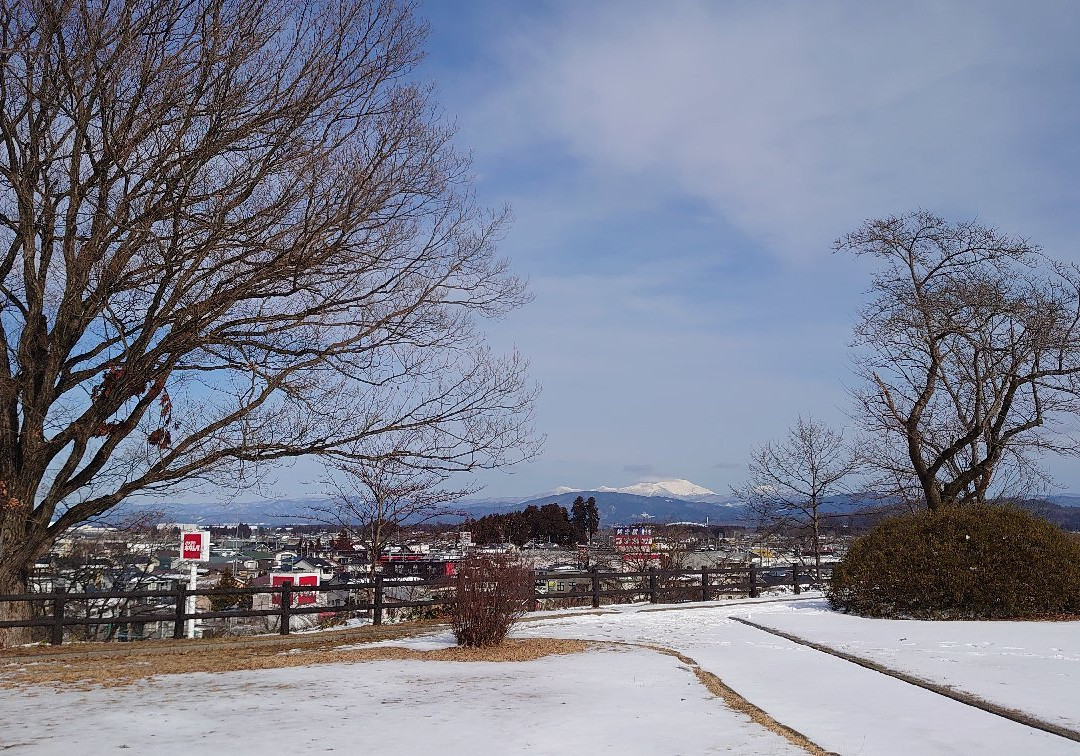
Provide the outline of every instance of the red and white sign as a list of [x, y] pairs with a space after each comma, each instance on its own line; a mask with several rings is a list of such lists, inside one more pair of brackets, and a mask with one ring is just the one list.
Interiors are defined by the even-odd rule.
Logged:
[[648, 526], [620, 526], [614, 528], [613, 546], [618, 553], [629, 553], [633, 554], [650, 553], [653, 549], [653, 543], [652, 528]]
[[[270, 573], [271, 586], [279, 587], [285, 584], [290, 584], [296, 589], [307, 586], [318, 587], [320, 577], [318, 573], [312, 572], [296, 572], [292, 573]], [[292, 605], [298, 606], [316, 604], [317, 592], [303, 592], [295, 590], [291, 594], [293, 598]], [[273, 603], [280, 605], [280, 595], [276, 593], [273, 597]]]
[[208, 561], [210, 554], [210, 533], [207, 531], [188, 531], [181, 534], [181, 560], [188, 561]]

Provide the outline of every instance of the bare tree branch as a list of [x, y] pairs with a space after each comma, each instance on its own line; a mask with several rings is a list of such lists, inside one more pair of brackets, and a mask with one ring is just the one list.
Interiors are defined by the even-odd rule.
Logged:
[[419, 525], [441, 516], [462, 513], [452, 507], [453, 503], [475, 492], [476, 488], [447, 489], [443, 487], [448, 477], [447, 473], [415, 469], [404, 464], [390, 452], [383, 457], [364, 461], [352, 460], [328, 464], [327, 482], [331, 503], [311, 507], [310, 514], [314, 519], [340, 528], [352, 534], [367, 549], [369, 578], [373, 581], [379, 568], [379, 557], [402, 527]]
[[531, 426], [534, 389], [520, 356], [498, 357], [485, 348], [478, 318], [498, 317], [527, 301], [525, 287], [495, 254], [508, 214], [478, 208], [471, 194], [468, 162], [457, 155], [428, 90], [410, 81], [426, 33], [408, 0], [278, 0], [250, 4], [221, 0], [14, 0], [0, 5], [0, 503], [0, 593], [17, 590], [27, 567], [64, 530], [132, 496], [202, 481], [240, 487], [255, 482], [268, 462], [305, 455], [363, 459], [379, 436], [410, 437], [395, 455], [402, 467], [450, 472], [504, 465], [532, 456], [539, 446]]
[[882, 482], [910, 502], [915, 489], [929, 510], [1031, 492], [1048, 481], [1037, 461], [1045, 453], [1077, 453], [1077, 441], [1068, 434], [1066, 423], [1080, 408], [1080, 268], [1046, 259], [1028, 240], [1011, 237], [973, 222], [952, 224], [921, 210], [908, 215], [871, 221], [837, 242], [836, 249], [877, 258], [884, 266], [873, 278], [870, 303], [861, 312], [855, 339], [859, 369], [866, 387], [855, 392], [860, 416]]
[[830, 515], [822, 509], [827, 497], [842, 492], [843, 481], [859, 471], [861, 463], [859, 456], [845, 444], [843, 433], [832, 429], [813, 419], [800, 416], [783, 441], [770, 442], [752, 450], [748, 466], [748, 477], [743, 486], [731, 490], [757, 517], [759, 527], [769, 532], [784, 533], [794, 531], [807, 534], [819, 581], [820, 577], [822, 545], [822, 526]]

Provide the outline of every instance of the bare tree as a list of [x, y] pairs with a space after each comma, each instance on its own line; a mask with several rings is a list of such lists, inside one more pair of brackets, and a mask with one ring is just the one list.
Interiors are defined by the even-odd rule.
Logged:
[[[507, 215], [479, 209], [471, 196], [467, 163], [450, 149], [451, 136], [425, 89], [409, 82], [426, 33], [407, 0], [272, 0], [252, 4], [220, 0], [11, 0], [0, 9], [0, 594], [24, 592], [28, 567], [63, 531], [130, 498], [206, 483], [243, 487], [258, 479], [269, 463], [305, 455], [365, 455], [366, 440], [404, 432], [415, 442], [397, 454], [403, 464], [446, 471], [503, 465], [533, 454], [537, 442], [530, 428], [533, 389], [519, 356], [497, 357], [486, 348], [476, 318], [498, 316], [526, 301], [526, 291], [494, 251]], [[0, 619], [20, 618], [19, 606], [0, 603]], [[24, 633], [0, 633], [0, 642], [19, 642]]]
[[355, 536], [368, 551], [368, 578], [373, 582], [378, 571], [380, 555], [404, 526], [423, 524], [443, 515], [460, 514], [451, 504], [477, 490], [472, 488], [450, 489], [444, 487], [448, 476], [444, 473], [416, 469], [401, 463], [392, 457], [333, 464], [327, 479], [331, 501], [326, 505], [311, 507], [312, 518], [343, 528]]
[[884, 479], [909, 499], [913, 490], [929, 510], [1027, 492], [1047, 481], [1037, 462], [1043, 453], [1076, 453], [1078, 447], [1065, 426], [1080, 409], [1080, 269], [1045, 258], [1032, 243], [971, 222], [953, 224], [921, 211], [869, 222], [837, 242], [836, 249], [876, 258], [884, 266], [873, 277], [870, 302], [860, 314], [856, 332], [857, 361], [865, 384], [856, 394], [862, 421]]
[[859, 462], [855, 453], [845, 444], [843, 434], [813, 419], [800, 416], [783, 441], [770, 442], [752, 450], [748, 466], [748, 478], [742, 487], [732, 489], [734, 494], [757, 516], [760, 528], [767, 532], [781, 535], [795, 533], [805, 533], [813, 555], [817, 580], [821, 579], [822, 526], [829, 516], [822, 508], [828, 496], [839, 492], [843, 480], [858, 472]]
[[687, 563], [691, 554], [695, 551], [700, 541], [700, 535], [694, 526], [683, 524], [666, 524], [653, 527], [659, 545], [657, 549], [659, 556], [660, 568], [666, 570], [682, 570], [687, 568]]

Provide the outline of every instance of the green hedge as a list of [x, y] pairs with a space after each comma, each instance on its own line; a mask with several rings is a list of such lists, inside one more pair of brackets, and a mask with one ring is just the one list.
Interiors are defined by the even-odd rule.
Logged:
[[858, 539], [835, 570], [827, 593], [835, 609], [873, 617], [936, 619], [1016, 619], [1080, 615], [1080, 539], [1027, 512], [1006, 506], [949, 507], [938, 513], [923, 512], [887, 519], [865, 536]]

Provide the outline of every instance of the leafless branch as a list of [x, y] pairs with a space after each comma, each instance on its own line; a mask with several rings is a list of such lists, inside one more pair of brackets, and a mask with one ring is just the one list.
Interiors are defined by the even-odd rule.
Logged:
[[952, 224], [927, 212], [870, 221], [837, 242], [836, 249], [877, 258], [883, 265], [871, 282], [872, 299], [859, 315], [855, 343], [865, 388], [855, 392], [863, 427], [882, 481], [910, 502], [913, 490], [930, 510], [951, 504], [975, 503], [1019, 493], [1030, 494], [1048, 480], [1038, 462], [1045, 453], [1075, 454], [1080, 449], [1065, 425], [1080, 409], [1080, 268], [1047, 259], [1026, 239], [1011, 237], [973, 222]]

